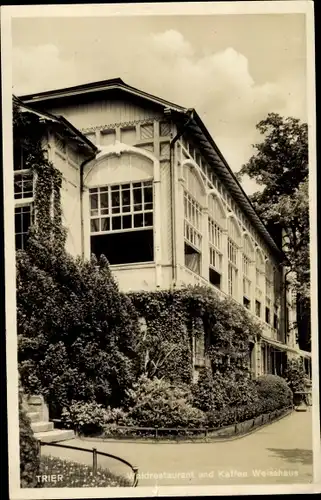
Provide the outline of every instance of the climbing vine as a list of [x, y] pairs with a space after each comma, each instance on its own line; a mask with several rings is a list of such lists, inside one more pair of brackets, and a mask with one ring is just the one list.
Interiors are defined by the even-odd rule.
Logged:
[[146, 322], [146, 331], [140, 340], [141, 364], [143, 371], [150, 376], [156, 375], [171, 380], [190, 382], [192, 377], [192, 345], [197, 346], [198, 342], [204, 343], [205, 361], [211, 366], [213, 373], [233, 373], [238, 376], [247, 376], [249, 372], [249, 348], [250, 340], [257, 338], [260, 334], [260, 328], [256, 321], [251, 318], [243, 308], [228, 298], [222, 299], [208, 287], [192, 287], [175, 291], [137, 292], [129, 295], [138, 313]]
[[34, 114], [20, 111], [18, 106], [14, 102], [13, 115], [13, 131], [14, 155], [15, 159], [22, 158], [24, 168], [29, 170], [33, 173], [34, 181], [34, 207], [35, 211], [34, 215], [36, 222], [31, 229], [31, 233], [40, 241], [51, 244], [52, 249], [63, 248], [65, 244], [66, 232], [62, 225], [62, 217], [60, 193], [62, 182], [62, 175], [47, 158], [47, 153], [43, 146], [43, 142], [46, 132], [46, 128], [38, 116]]

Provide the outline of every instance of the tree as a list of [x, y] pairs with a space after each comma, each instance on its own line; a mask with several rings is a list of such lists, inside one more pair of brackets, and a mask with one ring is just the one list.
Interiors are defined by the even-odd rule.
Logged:
[[[278, 245], [282, 247], [289, 263], [292, 274], [291, 284], [296, 293], [298, 339], [300, 347], [306, 350], [310, 349], [310, 269], [309, 246], [309, 203], [308, 180], [308, 128], [306, 123], [301, 123], [298, 119], [290, 117], [284, 118], [277, 114], [271, 113], [256, 125], [263, 138], [262, 142], [254, 145], [255, 153], [241, 169], [238, 175], [239, 180], [246, 174], [263, 188], [250, 197], [255, 209], [265, 224]], [[286, 232], [286, 245], [282, 236]]]

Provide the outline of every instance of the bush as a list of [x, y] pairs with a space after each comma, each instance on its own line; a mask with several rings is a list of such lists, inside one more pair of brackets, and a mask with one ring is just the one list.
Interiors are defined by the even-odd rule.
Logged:
[[81, 401], [73, 401], [69, 408], [64, 408], [62, 412], [61, 419], [62, 422], [65, 427], [75, 429], [79, 434], [90, 435], [95, 435], [101, 433], [107, 420], [107, 411], [101, 405], [94, 402], [85, 403]]
[[[43, 486], [51, 487], [104, 487], [127, 486], [131, 486], [130, 481], [123, 477], [114, 475], [107, 469], [97, 469], [97, 475], [94, 476], [92, 467], [78, 463], [49, 456], [44, 456], [41, 460], [40, 473], [51, 477], [56, 475], [56, 480], [54, 481], [43, 483]], [[62, 476], [62, 480], [57, 480], [58, 475]]]
[[256, 384], [258, 392], [259, 397], [264, 403], [266, 407], [266, 411], [271, 411], [285, 407], [291, 406], [293, 402], [293, 394], [287, 383], [283, 378], [276, 375], [265, 375], [260, 377], [256, 380]]
[[193, 402], [195, 406], [205, 412], [209, 411], [211, 412], [220, 411], [226, 407], [232, 407], [249, 405], [258, 400], [258, 395], [255, 383], [242, 370], [234, 369], [225, 371], [224, 374], [218, 371], [213, 374], [210, 368], [204, 368], [200, 374], [198, 382], [192, 389], [193, 395]]
[[202, 427], [205, 423], [206, 418], [204, 412], [192, 406], [192, 396], [188, 387], [183, 385], [177, 386], [172, 386], [169, 382], [155, 378], [151, 380], [143, 375], [128, 393], [128, 411], [126, 419], [127, 425], [131, 425], [153, 427], [157, 426], [162, 427], [176, 427], [180, 426], [189, 427]]
[[40, 393], [45, 397], [52, 417], [60, 417], [63, 407], [68, 407], [73, 400], [92, 401], [113, 406], [120, 406], [126, 390], [138, 376], [139, 361], [136, 349], [136, 342], [139, 332], [137, 314], [128, 297], [121, 293], [111, 274], [107, 260], [103, 257], [84, 262], [71, 256], [64, 251], [56, 253], [45, 243], [35, 236], [28, 239], [28, 250], [17, 253], [17, 322], [19, 346], [19, 368], [23, 387], [30, 393]]
[[22, 400], [22, 393], [20, 389], [19, 394], [19, 416], [20, 438], [20, 475], [21, 487], [24, 488], [28, 487], [31, 488], [39, 487], [38, 481], [36, 476], [39, 474], [40, 460], [38, 449], [37, 441], [34, 436], [30, 423], [30, 421], [23, 407]]

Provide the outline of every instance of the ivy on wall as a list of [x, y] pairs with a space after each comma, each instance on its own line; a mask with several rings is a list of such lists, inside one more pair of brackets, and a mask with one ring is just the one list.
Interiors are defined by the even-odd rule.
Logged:
[[34, 202], [36, 223], [32, 229], [32, 231], [37, 238], [44, 242], [50, 242], [55, 249], [64, 248], [66, 237], [66, 232], [62, 225], [61, 197], [60, 196], [62, 181], [62, 175], [47, 158], [47, 153], [43, 146], [44, 137], [46, 137], [47, 131], [47, 126], [38, 116], [28, 112], [24, 113], [20, 111], [18, 106], [14, 103], [13, 108], [13, 133], [14, 155], [22, 155], [23, 167], [30, 170], [34, 175]]
[[169, 380], [187, 382], [192, 380], [193, 358], [192, 347], [193, 339], [204, 339], [206, 358], [214, 373], [229, 373], [234, 372], [235, 376], [242, 377], [249, 375], [249, 343], [259, 337], [261, 333], [259, 324], [251, 318], [245, 309], [228, 298], [221, 299], [213, 289], [197, 286], [175, 291], [142, 292], [131, 293], [130, 297], [138, 313], [146, 322], [146, 330], [140, 340], [141, 364], [142, 371], [149, 376], [164, 377]]

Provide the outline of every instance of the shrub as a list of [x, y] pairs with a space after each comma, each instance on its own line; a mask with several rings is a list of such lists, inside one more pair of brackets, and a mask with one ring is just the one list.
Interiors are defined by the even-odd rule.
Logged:
[[288, 360], [287, 365], [285, 372], [285, 379], [293, 393], [298, 391], [299, 392], [305, 390], [305, 384], [306, 376], [304, 368], [301, 359], [294, 359], [292, 360]]
[[40, 460], [38, 449], [37, 441], [34, 436], [30, 423], [30, 421], [23, 406], [22, 399], [22, 393], [19, 389], [19, 416], [20, 438], [20, 475], [21, 487], [24, 488], [28, 487], [33, 488], [39, 486], [36, 476], [39, 474]]
[[271, 411], [292, 405], [293, 401], [293, 394], [287, 383], [283, 378], [276, 375], [265, 375], [258, 378], [256, 382], [259, 398], [264, 401], [267, 411]]
[[193, 402], [196, 407], [204, 411], [220, 411], [226, 407], [244, 406], [249, 405], [258, 400], [258, 395], [255, 383], [241, 370], [235, 369], [227, 370], [223, 373], [216, 371], [213, 375], [210, 368], [206, 368], [201, 371], [198, 382], [193, 388]]
[[154, 426], [173, 427], [181, 426], [188, 427], [202, 427], [205, 423], [205, 414], [200, 410], [192, 406], [192, 396], [188, 388], [184, 385], [178, 386], [173, 386], [167, 381], [155, 378], [151, 380], [143, 375], [128, 393], [128, 402], [127, 425], [145, 426], [156, 427]]
[[78, 433], [86, 435], [93, 435], [101, 433], [106, 422], [106, 410], [99, 404], [92, 402], [85, 403], [81, 401], [73, 401], [69, 408], [64, 408], [62, 412], [61, 419], [62, 422], [66, 427], [75, 429]]
[[43, 394], [49, 406], [52, 417], [59, 417], [63, 407], [68, 407], [72, 400], [94, 401], [98, 403], [119, 406], [127, 388], [131, 386], [138, 374], [139, 362], [135, 347], [139, 330], [137, 314], [128, 297], [121, 293], [111, 274], [107, 260], [101, 257], [98, 263], [95, 258], [86, 262], [73, 258], [64, 251], [56, 253], [48, 245], [34, 235], [29, 238], [28, 250], [17, 254], [17, 321], [19, 345], [19, 366], [23, 387], [29, 392]]

